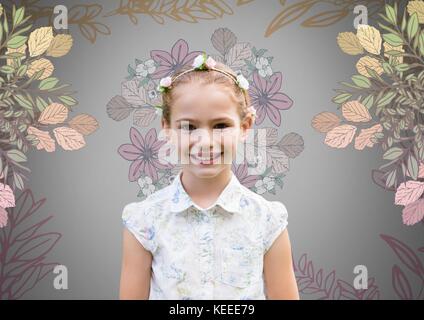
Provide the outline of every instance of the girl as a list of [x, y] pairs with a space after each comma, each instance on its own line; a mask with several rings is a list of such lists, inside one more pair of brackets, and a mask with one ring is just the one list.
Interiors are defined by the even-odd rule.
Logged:
[[163, 103], [162, 126], [170, 142], [177, 147], [182, 167], [170, 185], [152, 194], [142, 201], [126, 204], [122, 216], [124, 225], [122, 270], [120, 288], [120, 299], [300, 299], [292, 265], [291, 246], [287, 229], [287, 209], [280, 201], [268, 201], [241, 184], [231, 169], [231, 163], [237, 150], [237, 143], [245, 141], [248, 129], [252, 127], [255, 115], [254, 109], [250, 105], [247, 80], [241, 75], [236, 75], [232, 69], [203, 55], [198, 56], [190, 69], [184, 68], [171, 77], [163, 78], [158, 88], [162, 93]]

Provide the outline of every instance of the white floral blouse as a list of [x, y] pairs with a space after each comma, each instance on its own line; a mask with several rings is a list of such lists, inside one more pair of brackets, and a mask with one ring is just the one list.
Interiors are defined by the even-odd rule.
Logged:
[[143, 201], [129, 203], [124, 208], [122, 216], [123, 223], [142, 245], [147, 250], [151, 252], [153, 257], [149, 299], [197, 299], [224, 299], [231, 300], [254, 299], [266, 299], [266, 290], [263, 275], [263, 256], [281, 232], [286, 228], [288, 215], [285, 205], [277, 201], [268, 201], [241, 184], [233, 172], [231, 179], [214, 204], [205, 210], [193, 202], [181, 184], [181, 169], [170, 185], [150, 195]]

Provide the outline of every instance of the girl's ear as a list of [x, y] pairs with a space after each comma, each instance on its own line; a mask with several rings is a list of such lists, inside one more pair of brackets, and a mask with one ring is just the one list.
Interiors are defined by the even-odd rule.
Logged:
[[169, 128], [169, 126], [163, 116], [161, 119], [161, 125], [163, 129], [166, 129], [168, 126]]
[[169, 141], [170, 141], [170, 125], [162, 116], [161, 122], [162, 128], [165, 132], [166, 139]]
[[241, 124], [241, 140], [244, 141], [245, 141], [248, 135], [249, 131], [253, 125], [253, 119], [250, 115], [244, 118]]

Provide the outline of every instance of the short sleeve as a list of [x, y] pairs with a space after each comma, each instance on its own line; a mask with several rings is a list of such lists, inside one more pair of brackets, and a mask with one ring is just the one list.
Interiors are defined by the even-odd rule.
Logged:
[[148, 214], [147, 215], [148, 211], [142, 206], [143, 202], [133, 202], [126, 205], [123, 210], [122, 215], [122, 220], [123, 224], [135, 237], [143, 246], [144, 248], [152, 253], [154, 253], [157, 247], [156, 238], [156, 228], [154, 222]]
[[274, 242], [277, 238], [286, 228], [288, 224], [288, 213], [285, 205], [278, 201], [270, 201], [266, 215], [265, 227], [264, 236], [264, 252], [268, 251]]

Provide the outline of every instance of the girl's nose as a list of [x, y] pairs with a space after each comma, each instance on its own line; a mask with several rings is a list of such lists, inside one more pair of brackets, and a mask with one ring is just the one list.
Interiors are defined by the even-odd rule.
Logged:
[[208, 129], [205, 129], [201, 130], [197, 130], [196, 134], [191, 137], [192, 147], [196, 147], [196, 148], [200, 149], [197, 151], [205, 153], [212, 152], [219, 152], [220, 148], [220, 139], [216, 133], [214, 134], [212, 129], [206, 130]]

